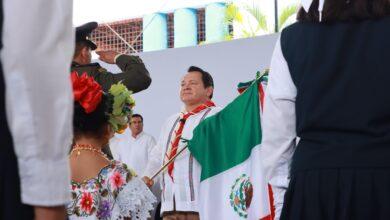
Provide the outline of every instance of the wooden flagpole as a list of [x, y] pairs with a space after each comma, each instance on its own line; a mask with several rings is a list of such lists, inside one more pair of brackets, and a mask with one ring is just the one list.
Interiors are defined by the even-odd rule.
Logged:
[[177, 154], [164, 164], [151, 178], [152, 180], [162, 172], [167, 168], [165, 167], [168, 167], [176, 158], [178, 156], [186, 149], [188, 148], [188, 145], [186, 145], [186, 146], [182, 148], [178, 153], [177, 151]]

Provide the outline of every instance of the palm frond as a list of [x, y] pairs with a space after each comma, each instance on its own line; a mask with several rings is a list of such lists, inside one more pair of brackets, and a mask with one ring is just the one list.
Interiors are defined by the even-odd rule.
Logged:
[[299, 8], [298, 5], [292, 5], [285, 7], [282, 11], [282, 12], [279, 17], [279, 28], [282, 28], [285, 24], [288, 19], [297, 12], [298, 8]]
[[255, 5], [249, 6], [248, 4], [245, 8], [249, 13], [251, 15], [255, 18], [258, 24], [258, 27], [261, 27], [259, 28], [265, 31], [268, 31], [267, 18], [261, 11], [260, 8]]
[[243, 19], [241, 14], [240, 11], [239, 7], [233, 3], [228, 3], [226, 8], [226, 12], [225, 21], [230, 24], [234, 22], [235, 21], [241, 23], [243, 22]]

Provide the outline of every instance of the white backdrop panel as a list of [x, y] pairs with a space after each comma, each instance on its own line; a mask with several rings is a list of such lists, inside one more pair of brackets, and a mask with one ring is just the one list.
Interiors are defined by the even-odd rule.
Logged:
[[[237, 40], [193, 47], [168, 49], [168, 50], [141, 53], [140, 55], [147, 67], [152, 77], [152, 83], [148, 90], [135, 94], [136, 104], [134, 112], [142, 114], [144, 118], [144, 130], [157, 138], [160, 132], [161, 127], [167, 117], [178, 112], [182, 107], [179, 97], [179, 87], [181, 79], [190, 65], [198, 66], [207, 71], [213, 76], [215, 85], [214, 96], [213, 100], [219, 106], [223, 107], [234, 99], [238, 94], [236, 87], [238, 83], [251, 80], [255, 78], [256, 71], [269, 68], [270, 61], [275, 43], [277, 39], [278, 35], [274, 34], [260, 37]], [[113, 65], [108, 65], [102, 64], [104, 67], [113, 72], [117, 72], [118, 68]]]

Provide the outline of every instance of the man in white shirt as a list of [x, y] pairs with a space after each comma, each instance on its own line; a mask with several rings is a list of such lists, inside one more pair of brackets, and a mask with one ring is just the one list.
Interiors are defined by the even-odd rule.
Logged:
[[[25, 220], [58, 220], [65, 219], [66, 214], [64, 205], [70, 200], [69, 186], [70, 182], [70, 174], [67, 154], [71, 145], [72, 133], [72, 124], [73, 98], [69, 75], [69, 70], [74, 48], [74, 34], [72, 26], [72, 0], [2, 0], [0, 22], [3, 26], [1, 61], [3, 68], [0, 74], [0, 207], [0, 219]], [[4, 23], [1, 21], [4, 14]]]
[[[133, 114], [129, 121], [129, 128], [125, 130], [124, 134], [116, 134], [115, 137], [110, 140], [110, 148], [113, 155], [115, 159], [120, 161], [126, 164], [138, 174], [138, 175], [143, 176], [151, 151], [156, 144], [154, 137], [148, 134], [143, 131], [144, 121], [142, 115], [138, 114]], [[156, 197], [158, 201], [160, 201], [161, 191], [157, 185], [156, 185], [151, 188], [153, 193]], [[151, 215], [154, 216], [155, 209]]]
[[143, 175], [148, 161], [149, 155], [152, 149], [156, 143], [155, 139], [150, 135], [143, 131], [143, 117], [139, 114], [133, 114], [130, 119], [129, 126], [128, 130], [127, 128], [123, 134], [116, 134], [110, 143], [110, 147], [114, 148], [114, 158], [128, 165], [132, 169], [139, 175]]
[[[182, 139], [191, 139], [193, 130], [204, 118], [216, 113], [219, 110], [211, 100], [213, 93], [214, 84], [211, 75], [200, 68], [192, 66], [188, 69], [188, 73], [184, 76], [181, 82], [180, 93], [180, 98], [184, 105], [184, 107], [181, 112], [170, 117], [163, 126], [157, 145], [153, 149], [152, 154], [145, 172], [144, 181], [149, 185], [153, 185], [153, 181], [149, 179], [164, 164], [171, 159], [182, 149], [186, 146], [186, 142]], [[200, 180], [200, 166], [187, 149], [174, 160], [161, 175], [162, 196], [161, 211], [164, 220], [198, 220], [199, 218], [197, 203]]]

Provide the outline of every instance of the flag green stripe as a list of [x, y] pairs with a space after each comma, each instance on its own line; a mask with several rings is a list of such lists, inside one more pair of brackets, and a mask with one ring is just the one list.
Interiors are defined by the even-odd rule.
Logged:
[[231, 168], [245, 161], [250, 156], [252, 148], [260, 143], [262, 137], [260, 123], [259, 101], [258, 88], [258, 81], [249, 87], [244, 93], [239, 96], [222, 110], [216, 114], [206, 119], [197, 126], [194, 131], [192, 140], [189, 141], [189, 149], [200, 164], [202, 168], [201, 181], [211, 177]]

